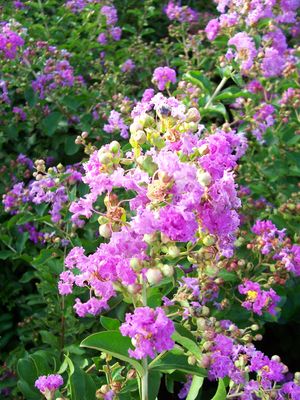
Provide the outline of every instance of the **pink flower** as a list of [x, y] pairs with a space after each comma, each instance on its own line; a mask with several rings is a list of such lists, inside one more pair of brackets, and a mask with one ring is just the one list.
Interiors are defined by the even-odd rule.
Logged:
[[154, 70], [152, 81], [157, 85], [157, 86], [159, 90], [163, 91], [171, 83], [175, 84], [176, 82], [176, 71], [168, 67], [159, 67]]

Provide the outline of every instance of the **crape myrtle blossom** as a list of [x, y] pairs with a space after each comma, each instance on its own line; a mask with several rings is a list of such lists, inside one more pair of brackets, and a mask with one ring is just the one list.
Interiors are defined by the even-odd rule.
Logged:
[[175, 2], [174, 0], [170, 0], [167, 5], [164, 9], [164, 11], [169, 19], [169, 20], [174, 21], [178, 21], [182, 23], [193, 23], [198, 22], [199, 17], [199, 13], [191, 8], [187, 6], [180, 6], [180, 2]]
[[174, 346], [174, 342], [171, 338], [171, 336], [175, 330], [173, 322], [166, 316], [162, 308], [158, 307], [155, 309], [148, 307], [140, 307], [135, 309], [133, 314], [126, 313], [125, 322], [121, 325], [120, 330], [123, 336], [129, 336], [132, 340], [135, 350], [129, 349], [128, 352], [130, 356], [137, 359], [141, 359], [148, 356], [153, 359], [157, 353], [160, 353], [164, 351], [171, 350]]
[[135, 64], [132, 59], [127, 59], [121, 66], [121, 71], [124, 72], [129, 72], [133, 70], [134, 68], [135, 70]]
[[128, 134], [128, 126], [125, 124], [123, 119], [120, 113], [114, 110], [112, 110], [108, 118], [108, 124], [104, 124], [103, 130], [108, 133], [120, 132], [120, 136], [125, 139], [127, 139], [129, 135]]
[[5, 24], [1, 26], [0, 27], [0, 56], [1, 56], [7, 59], [11, 60], [15, 58], [20, 47], [22, 47], [25, 43], [23, 38], [17, 33], [12, 30], [10, 24]]
[[246, 295], [246, 300], [242, 304], [247, 310], [252, 311], [258, 315], [262, 315], [262, 311], [266, 311], [274, 315], [276, 314], [276, 306], [280, 300], [280, 298], [273, 289], [269, 289], [268, 291], [262, 290], [260, 286], [257, 282], [253, 282], [248, 280], [241, 285], [239, 285], [238, 289], [240, 293]]
[[44, 375], [39, 377], [35, 382], [35, 387], [47, 398], [51, 399], [53, 394], [59, 387], [63, 385], [63, 379], [61, 375], [56, 374], [52, 374], [47, 376]]
[[176, 73], [174, 69], [167, 67], [159, 67], [154, 70], [152, 81], [157, 85], [157, 86], [160, 91], [162, 91], [169, 87], [170, 83], [176, 84]]
[[[144, 95], [141, 105], [150, 103], [150, 111], [136, 116], [130, 127], [132, 151], [127, 153], [125, 159], [118, 142], [113, 142], [92, 153], [88, 162], [84, 164], [85, 173], [82, 179], [89, 187], [90, 192], [71, 204], [72, 220], [77, 226], [83, 223], [83, 218], [90, 219], [95, 212], [94, 204], [104, 195], [104, 205], [107, 211], [99, 216], [99, 234], [109, 242], [100, 244], [96, 252], [87, 256], [83, 255], [83, 249], [76, 248], [71, 251], [70, 257], [75, 260], [69, 273], [63, 273], [59, 287], [61, 294], [69, 294], [74, 286], [84, 286], [89, 289], [90, 299], [84, 304], [77, 298], [75, 308], [78, 315], [83, 316], [88, 313], [97, 314], [108, 307], [108, 301], [119, 289], [140, 292], [140, 280], [147, 278], [148, 285], [160, 278], [165, 271], [148, 265], [150, 261], [146, 251], [152, 240], [160, 242], [159, 235], [169, 241], [185, 244], [189, 242], [196, 244], [200, 235], [212, 234], [215, 251], [227, 257], [231, 257], [239, 221], [237, 210], [240, 206], [233, 171], [239, 158], [244, 154], [247, 144], [244, 135], [220, 130], [210, 135], [199, 137], [204, 128], [198, 125], [200, 117], [197, 109], [188, 109], [175, 98], [166, 98], [160, 93], [153, 96], [153, 91], [148, 90]], [[119, 201], [114, 189], [122, 189], [133, 193], [123, 206]], [[132, 265], [132, 259], [138, 258], [133, 264], [145, 263], [141, 271]], [[146, 152], [139, 146], [147, 141], [151, 146]], [[206, 298], [212, 298], [218, 292], [210, 293], [208, 288]], [[69, 256], [66, 257], [66, 267], [70, 269]], [[176, 130], [166, 123], [175, 124]], [[158, 124], [153, 115], [159, 120]]]
[[228, 52], [226, 57], [233, 57], [237, 61], [241, 62], [241, 71], [246, 74], [252, 68], [257, 52], [253, 39], [245, 32], [240, 32], [235, 35], [228, 41], [228, 45], [235, 46], [236, 52]]
[[47, 94], [60, 87], [72, 87], [76, 85], [83, 85], [83, 78], [80, 76], [75, 76], [73, 67], [70, 64], [68, 60], [56, 60], [51, 58], [46, 61], [43, 72], [39, 73], [36, 78], [32, 83], [33, 90], [38, 93], [40, 98], [43, 99], [45, 98]]

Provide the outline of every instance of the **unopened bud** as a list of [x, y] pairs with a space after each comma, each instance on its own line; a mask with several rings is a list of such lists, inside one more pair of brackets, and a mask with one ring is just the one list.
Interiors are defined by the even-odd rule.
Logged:
[[174, 270], [173, 266], [166, 264], [161, 268], [161, 270], [164, 276], [168, 277], [172, 277], [174, 274]]
[[178, 257], [180, 253], [180, 249], [176, 246], [174, 245], [170, 245], [172, 246], [169, 246], [167, 251], [167, 255], [172, 258], [176, 258]]
[[120, 146], [119, 142], [115, 141], [114, 141], [110, 143], [109, 148], [110, 151], [115, 154], [119, 152], [120, 148]]
[[148, 281], [151, 285], [156, 284], [157, 284], [162, 280], [163, 276], [161, 270], [157, 268], [151, 268], [147, 270], [146, 275]]
[[197, 179], [200, 184], [204, 186], [209, 186], [212, 180], [211, 176], [208, 172], [202, 171], [198, 171], [197, 174]]
[[199, 122], [200, 118], [201, 118], [200, 115], [199, 111], [195, 108], [194, 107], [189, 109], [186, 115], [186, 121], [189, 122]]
[[215, 244], [216, 242], [216, 238], [212, 235], [208, 235], [204, 237], [203, 240], [203, 244], [206, 246], [211, 246]]
[[109, 225], [110, 224], [104, 224], [99, 227], [99, 234], [103, 237], [107, 239], [111, 237], [111, 229]]

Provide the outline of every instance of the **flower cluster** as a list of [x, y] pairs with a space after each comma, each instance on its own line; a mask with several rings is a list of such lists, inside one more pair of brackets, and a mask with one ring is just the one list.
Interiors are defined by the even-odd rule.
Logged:
[[259, 284], [255, 282], [250, 281], [246, 281], [238, 287], [240, 293], [246, 295], [246, 300], [242, 304], [242, 306], [251, 311], [261, 316], [263, 311], [266, 311], [273, 315], [276, 314], [276, 308], [275, 310], [277, 304], [280, 300], [280, 298], [273, 289], [267, 290], [269, 291], [262, 290]]
[[154, 70], [152, 82], [156, 84], [159, 90], [162, 91], [169, 87], [170, 83], [176, 83], [176, 71], [168, 67], [159, 67]]
[[35, 382], [35, 387], [42, 393], [46, 396], [48, 392], [52, 393], [58, 389], [59, 387], [63, 385], [63, 379], [61, 375], [56, 374], [52, 374], [47, 376], [44, 375], [39, 377]]
[[174, 21], [178, 21], [181, 23], [194, 23], [198, 22], [199, 17], [199, 13], [191, 8], [187, 6], [180, 6], [180, 3], [173, 0], [170, 0], [164, 10], [169, 20]]
[[71, 87], [76, 84], [81, 85], [83, 84], [83, 78], [80, 76], [75, 76], [73, 67], [70, 64], [68, 60], [62, 60], [58, 61], [54, 59], [50, 58], [46, 62], [43, 72], [38, 74], [36, 78], [32, 83], [33, 90], [38, 93], [40, 98], [44, 99], [47, 94], [60, 87]]
[[105, 17], [105, 21], [107, 29], [105, 32], [101, 32], [98, 37], [97, 40], [101, 45], [106, 45], [108, 42], [108, 37], [111, 37], [113, 40], [118, 41], [120, 40], [122, 33], [122, 28], [121, 28], [115, 24], [118, 22], [117, 9], [113, 6], [103, 6], [100, 11], [103, 16]]
[[15, 58], [20, 47], [22, 47], [25, 43], [23, 38], [17, 33], [12, 30], [10, 24], [5, 24], [1, 26], [0, 27], [0, 54], [6, 58], [11, 60]]
[[135, 346], [135, 350], [129, 349], [129, 355], [134, 358], [139, 359], [147, 357], [154, 358], [156, 353], [160, 353], [164, 351], [171, 350], [174, 346], [174, 342], [171, 338], [171, 336], [175, 330], [173, 322], [167, 318], [162, 308], [153, 309], [148, 307], [140, 307], [135, 309], [134, 314], [126, 314], [125, 321], [121, 326], [120, 330], [123, 336], [129, 336], [132, 340], [132, 344]]
[[125, 139], [127, 139], [129, 135], [128, 132], [128, 127], [125, 123], [120, 113], [114, 110], [113, 109], [110, 113], [108, 120], [108, 124], [105, 124], [103, 128], [104, 132], [110, 133], [119, 132], [121, 137]]

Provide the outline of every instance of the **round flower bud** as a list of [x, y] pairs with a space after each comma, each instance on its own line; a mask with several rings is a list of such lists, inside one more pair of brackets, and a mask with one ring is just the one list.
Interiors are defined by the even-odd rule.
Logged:
[[202, 171], [198, 171], [197, 174], [197, 179], [200, 184], [204, 186], [209, 186], [212, 180], [211, 176], [208, 172]]
[[85, 131], [81, 133], [81, 137], [84, 139], [86, 139], [88, 137], [88, 133], [89, 132]]
[[112, 141], [109, 146], [109, 150], [114, 154], [118, 153], [120, 149], [120, 145], [119, 142], [115, 141]]
[[104, 224], [99, 227], [99, 234], [103, 237], [107, 239], [109, 239], [111, 236], [111, 229], [109, 225], [110, 224]]
[[189, 109], [186, 115], [186, 121], [189, 122], [199, 122], [200, 118], [201, 118], [200, 115], [199, 111], [194, 107]]
[[208, 316], [210, 313], [210, 311], [208, 307], [207, 306], [203, 306], [201, 310], [201, 314], [204, 316]]
[[144, 144], [145, 143], [147, 138], [145, 132], [143, 130], [140, 130], [136, 131], [136, 132], [132, 134], [132, 139], [140, 145]]
[[128, 285], [127, 287], [128, 293], [132, 294], [136, 294], [140, 292], [142, 288], [142, 286], [138, 284], [131, 284], [133, 285]]
[[156, 241], [156, 234], [154, 233], [150, 234], [145, 234], [143, 238], [144, 240], [147, 244], [151, 244]]
[[251, 324], [251, 329], [252, 331], [256, 331], [259, 330], [259, 326], [257, 324], [253, 324], [252, 326]]
[[167, 255], [172, 258], [176, 258], [178, 257], [180, 253], [180, 249], [175, 245], [170, 245], [172, 246], [169, 246], [167, 251]]
[[130, 132], [131, 134], [135, 134], [138, 130], [143, 130], [143, 125], [137, 121], [134, 121], [130, 126]]
[[206, 246], [211, 246], [215, 244], [216, 242], [216, 238], [212, 235], [208, 235], [204, 237], [203, 240], [203, 244]]
[[164, 265], [163, 265], [161, 269], [164, 276], [168, 277], [172, 277], [174, 274], [174, 270], [173, 266], [166, 264]]
[[112, 157], [113, 158], [111, 153], [107, 152], [103, 153], [99, 153], [98, 155], [98, 159], [100, 163], [104, 165], [108, 164], [112, 161]]
[[142, 267], [142, 261], [138, 258], [135, 257], [130, 260], [130, 267], [135, 271], [139, 271]]
[[296, 372], [294, 375], [294, 378], [296, 382], [300, 382], [300, 372]]
[[163, 276], [161, 270], [157, 268], [151, 268], [147, 270], [146, 275], [148, 282], [152, 285], [157, 284], [162, 280]]
[[189, 356], [187, 362], [188, 360], [188, 364], [191, 365], [195, 365], [197, 361], [196, 357], [194, 356]]

